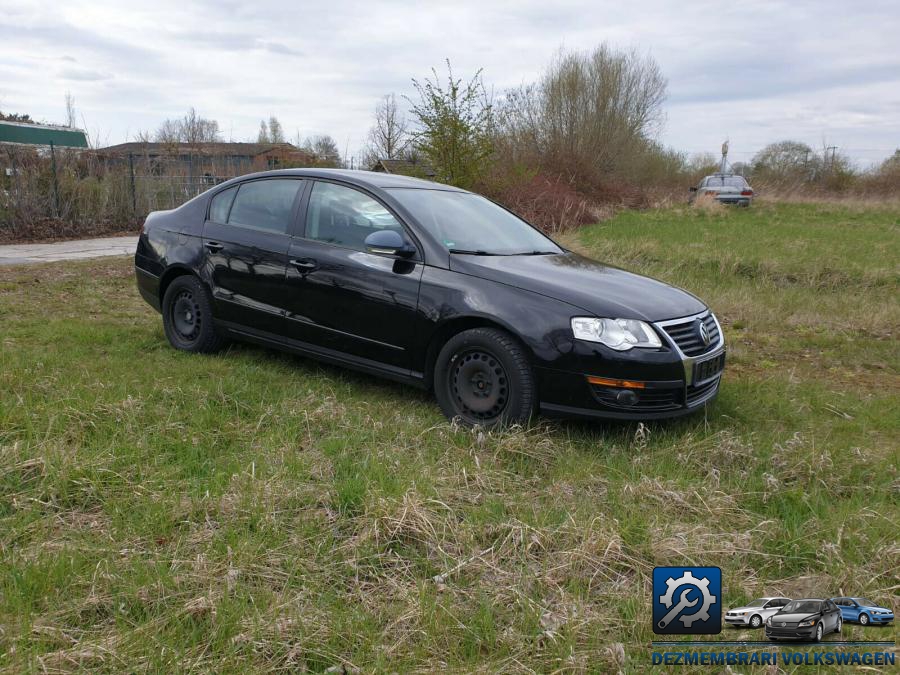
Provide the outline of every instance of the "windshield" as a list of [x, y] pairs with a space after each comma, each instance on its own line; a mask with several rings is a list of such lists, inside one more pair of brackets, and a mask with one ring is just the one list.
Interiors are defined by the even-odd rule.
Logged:
[[707, 187], [732, 187], [742, 189], [749, 186], [744, 178], [740, 176], [710, 176], [705, 179], [705, 183]]
[[864, 598], [853, 598], [858, 605], [868, 607], [877, 607], [876, 603], [874, 603]]
[[768, 601], [764, 598], [760, 598], [762, 599], [756, 599], [746, 604], [747, 607], [762, 607]]
[[807, 600], [805, 601], [794, 601], [785, 606], [782, 611], [784, 613], [815, 613], [820, 611], [820, 601], [815, 601]]
[[452, 253], [466, 253], [486, 255], [557, 254], [563, 251], [548, 238], [516, 216], [483, 197], [469, 193], [424, 189], [394, 188], [389, 191], [419, 222], [423, 227]]

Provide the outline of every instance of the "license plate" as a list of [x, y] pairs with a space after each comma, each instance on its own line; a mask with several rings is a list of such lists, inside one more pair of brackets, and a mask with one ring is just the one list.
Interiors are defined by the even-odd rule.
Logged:
[[725, 351], [712, 358], [694, 363], [693, 380], [693, 385], [708, 380], [718, 375], [723, 370], [725, 361]]

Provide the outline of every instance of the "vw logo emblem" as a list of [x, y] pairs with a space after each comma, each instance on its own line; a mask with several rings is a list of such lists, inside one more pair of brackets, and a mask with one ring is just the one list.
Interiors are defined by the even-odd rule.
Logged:
[[710, 337], [708, 329], [705, 323], [701, 319], [697, 319], [696, 323], [698, 334], [704, 346], [709, 346], [710, 342]]
[[780, 625], [781, 627], [785, 627], [786, 626], [786, 622], [781, 622]]

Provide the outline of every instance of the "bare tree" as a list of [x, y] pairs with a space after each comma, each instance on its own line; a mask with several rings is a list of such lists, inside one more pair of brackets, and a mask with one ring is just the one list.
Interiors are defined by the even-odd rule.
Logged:
[[70, 128], [75, 128], [77, 124], [77, 117], [74, 98], [70, 91], [67, 91], [65, 95], [66, 117], [66, 126]]
[[270, 142], [269, 130], [266, 120], [260, 120], [260, 126], [257, 138], [257, 143], [264, 144]]
[[270, 143], [285, 143], [285, 137], [281, 123], [275, 116], [270, 116], [268, 124], [268, 131], [269, 129], [268, 137]]
[[303, 149], [310, 153], [315, 159], [317, 165], [325, 167], [340, 168], [343, 164], [338, 146], [334, 140], [330, 135], [317, 135], [319, 136], [308, 137], [303, 144]]
[[184, 143], [194, 146], [204, 143], [219, 141], [219, 126], [217, 121], [200, 117], [192, 106], [182, 119], [168, 119], [163, 122], [155, 134], [156, 141], [163, 143]]
[[395, 95], [392, 93], [383, 97], [375, 108], [375, 123], [369, 130], [367, 156], [374, 161], [381, 159], [396, 159], [402, 156], [409, 145], [408, 123], [405, 117], [399, 109]]
[[622, 160], [643, 147], [656, 135], [663, 121], [662, 105], [666, 94], [666, 81], [655, 61], [634, 51], [622, 52], [603, 44], [590, 53], [561, 52], [538, 83], [522, 87], [507, 94], [500, 118], [503, 131], [519, 149], [535, 155], [540, 163], [588, 182], [618, 169]]

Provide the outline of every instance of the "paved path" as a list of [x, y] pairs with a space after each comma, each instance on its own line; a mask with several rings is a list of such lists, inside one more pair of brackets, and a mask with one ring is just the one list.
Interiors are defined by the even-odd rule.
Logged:
[[85, 259], [105, 256], [124, 255], [133, 255], [136, 249], [138, 236], [119, 236], [40, 244], [0, 245], [0, 265], [25, 264]]

